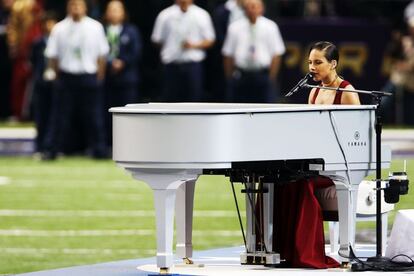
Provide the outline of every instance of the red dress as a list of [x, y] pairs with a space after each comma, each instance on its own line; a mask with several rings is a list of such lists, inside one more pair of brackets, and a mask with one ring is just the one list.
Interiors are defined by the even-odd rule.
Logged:
[[274, 247], [280, 254], [282, 259], [286, 260], [286, 265], [290, 267], [319, 268], [328, 268], [339, 267], [339, 263], [332, 258], [325, 255], [325, 247], [322, 210], [318, 201], [314, 194], [315, 189], [325, 188], [334, 184], [329, 178], [323, 177], [315, 177], [317, 178], [302, 179], [297, 181], [276, 186], [275, 193], [276, 194], [274, 219], [275, 223], [275, 242]]
[[[335, 96], [335, 98], [333, 104], [341, 104], [342, 91], [338, 91]], [[340, 83], [340, 84], [338, 88], [340, 88], [342, 89], [351, 84], [348, 81], [344, 80]], [[315, 104], [315, 102], [320, 90], [321, 89], [317, 88], [314, 94], [313, 98], [311, 102], [311, 104]]]
[[[314, 178], [304, 179], [282, 185], [276, 186], [275, 193], [275, 208], [274, 219], [276, 228], [274, 234], [274, 247], [281, 255], [281, 259], [285, 259], [287, 266], [295, 267], [316, 268], [331, 268], [341, 266], [338, 262], [332, 258], [325, 255], [325, 248], [323, 222], [322, 209], [314, 193], [315, 189], [321, 189], [326, 188], [334, 184], [330, 178], [319, 176]], [[342, 91], [337, 91], [333, 104], [341, 104]], [[344, 88], [350, 84], [348, 81], [342, 81], [339, 88]], [[317, 88], [311, 103], [314, 104], [319, 92], [319, 88]]]

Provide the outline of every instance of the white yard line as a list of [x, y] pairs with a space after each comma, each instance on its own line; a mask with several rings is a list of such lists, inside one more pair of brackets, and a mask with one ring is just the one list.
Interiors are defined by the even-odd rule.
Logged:
[[[118, 211], [110, 210], [36, 210], [0, 209], [0, 217], [154, 217], [156, 213], [152, 210], [122, 210]], [[236, 211], [228, 210], [194, 210], [194, 217], [232, 217], [236, 218], [237, 214]]]
[[[86, 194], [86, 193], [81, 196], [83, 200], [93, 200], [100, 199], [108, 201], [121, 201], [125, 202], [126, 201], [139, 202], [146, 199], [144, 194], [119, 193], [112, 193]], [[62, 199], [72, 199], [74, 194], [68, 193], [63, 193], [60, 191], [55, 191], [53, 192], [49, 192], [45, 194], [36, 194], [36, 200], [41, 200], [45, 201], [52, 202]], [[26, 199], [30, 197], [33, 198], [33, 194], [27, 191], [20, 191], [17, 195], [13, 195], [13, 200], [22, 200]]]
[[58, 254], [89, 255], [107, 255], [122, 254], [141, 255], [145, 255], [154, 254], [156, 250], [144, 249], [145, 250], [137, 249], [108, 249], [106, 248], [102, 249], [80, 248], [21, 248], [0, 248], [0, 254], [10, 254], [17, 255], [26, 254], [30, 255], [47, 254]]
[[[0, 236], [28, 237], [70, 237], [103, 236], [150, 236], [155, 235], [155, 229], [127, 230], [39, 230], [17, 229], [0, 229]], [[204, 237], [208, 236], [221, 237], [236, 237], [240, 235], [240, 230], [193, 230], [193, 237]]]
[[7, 185], [11, 184], [10, 178], [5, 176], [0, 176], [0, 186]]
[[30, 139], [34, 139], [36, 136], [36, 129], [33, 127], [17, 128], [7, 127], [4, 127], [0, 128], [0, 138], [4, 139], [5, 138], [9, 138], [7, 139], [14, 138], [18, 138], [23, 139], [21, 138]]
[[13, 178], [9, 176], [9, 178], [13, 180], [14, 183], [21, 185], [28, 184], [29, 187], [34, 184], [43, 185], [51, 185], [55, 186], [68, 185], [73, 186], [71, 185], [83, 186], [91, 184], [103, 186], [103, 182], [105, 187], [108, 184], [118, 187], [135, 187], [140, 182], [134, 181], [127, 181], [113, 180], [95, 179], [97, 180], [91, 179], [89, 180], [72, 178], [68, 177], [64, 178], [59, 178], [47, 179], [51, 174], [44, 174], [45, 179], [33, 180], [33, 177], [29, 178], [22, 178], [21, 175], [17, 178]]

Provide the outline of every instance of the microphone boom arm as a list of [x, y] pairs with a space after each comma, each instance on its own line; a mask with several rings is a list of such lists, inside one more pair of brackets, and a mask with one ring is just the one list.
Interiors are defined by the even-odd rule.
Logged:
[[340, 91], [345, 92], [351, 92], [361, 94], [367, 94], [375, 96], [377, 95], [380, 96], [392, 96], [392, 93], [388, 92], [381, 91], [377, 91], [359, 90], [354, 90], [342, 88], [326, 87], [314, 85], [305, 84], [303, 87], [308, 88], [318, 88], [328, 90]]

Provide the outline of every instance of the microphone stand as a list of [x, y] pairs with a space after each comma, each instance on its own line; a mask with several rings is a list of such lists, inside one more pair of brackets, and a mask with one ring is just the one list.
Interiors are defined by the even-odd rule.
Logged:
[[307, 84], [308, 80], [312, 78], [312, 74], [310, 73], [308, 73], [284, 96], [287, 97], [288, 97], [299, 91], [301, 89]]
[[369, 261], [378, 263], [379, 262], [385, 261], [385, 257], [382, 256], [382, 226], [381, 207], [381, 203], [382, 199], [381, 194], [382, 189], [381, 184], [381, 143], [382, 125], [381, 116], [379, 113], [383, 96], [391, 96], [392, 93], [380, 91], [354, 90], [328, 87], [324, 87], [313, 85], [306, 84], [302, 87], [311, 88], [318, 88], [328, 90], [351, 92], [361, 94], [366, 94], [371, 95], [374, 99], [376, 104], [375, 115], [375, 121], [376, 143], [376, 256], [367, 259]]

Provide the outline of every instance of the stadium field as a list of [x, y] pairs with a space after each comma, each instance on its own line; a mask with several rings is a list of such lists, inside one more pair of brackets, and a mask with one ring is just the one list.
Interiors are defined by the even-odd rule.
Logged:
[[[111, 160], [95, 161], [81, 157], [60, 158], [55, 162], [41, 162], [27, 157], [11, 158], [1, 157], [0, 162], [0, 274], [11, 274], [62, 267], [152, 256], [155, 254], [155, 227], [152, 192], [147, 186], [135, 180]], [[227, 178], [220, 176], [201, 176], [196, 186], [195, 204], [194, 233], [193, 243], [196, 250], [233, 246], [243, 244], [230, 185]], [[409, 195], [402, 197], [396, 208], [401, 209], [413, 208], [414, 193], [411, 188]], [[239, 202], [244, 210], [244, 198], [240, 193], [241, 185], [236, 185]], [[392, 165], [393, 170], [402, 170], [402, 160], [395, 160]], [[409, 160], [408, 172], [412, 180], [414, 172], [413, 160]], [[361, 226], [374, 228], [373, 222]], [[389, 222], [393, 222], [393, 214]]]

